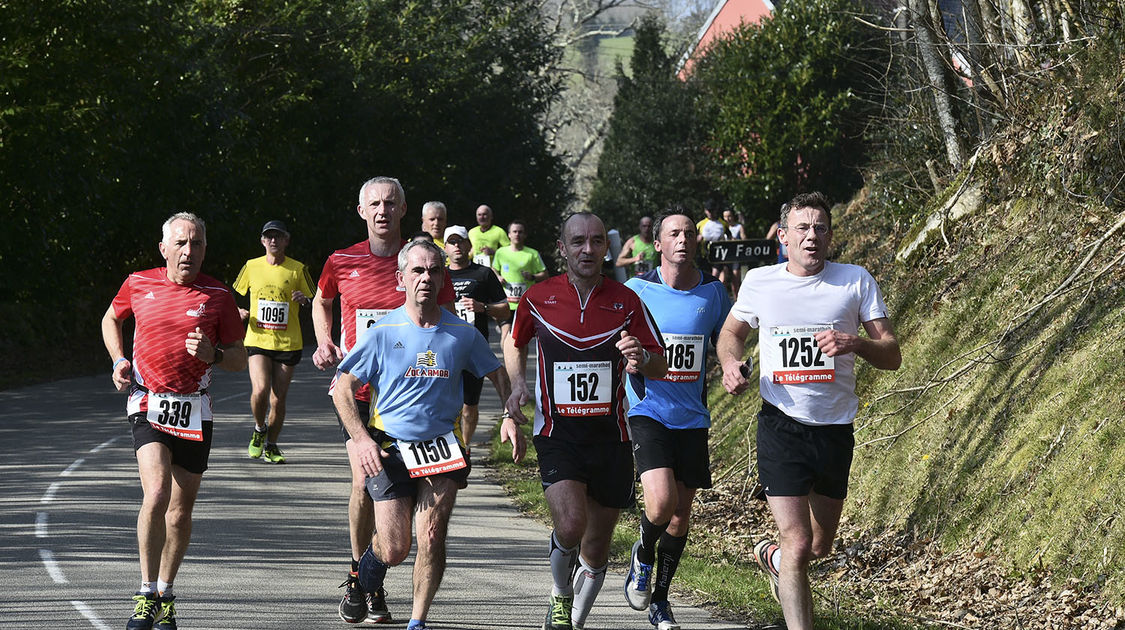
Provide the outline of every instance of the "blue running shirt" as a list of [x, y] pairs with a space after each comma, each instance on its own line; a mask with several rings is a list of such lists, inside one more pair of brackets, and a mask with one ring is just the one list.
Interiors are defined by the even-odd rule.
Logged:
[[706, 361], [709, 345], [714, 345], [731, 306], [731, 301], [722, 283], [709, 275], [700, 273], [700, 283], [686, 291], [677, 290], [665, 284], [658, 268], [641, 276], [629, 279], [625, 284], [638, 294], [652, 314], [663, 337], [668, 368], [666, 376], [661, 379], [647, 379], [638, 374], [629, 375], [626, 390], [630, 407], [628, 416], [642, 415], [653, 418], [671, 429], [708, 428], [711, 423], [709, 411], [706, 406]]
[[373, 386], [374, 395], [369, 426], [382, 430], [393, 438], [411, 441], [428, 440], [454, 429], [455, 420], [462, 407], [462, 370], [481, 378], [500, 367], [500, 363], [481, 334], [472, 326], [443, 308], [440, 325], [430, 328], [420, 328], [409, 319], [403, 306], [379, 320], [366, 331], [338, 368]]

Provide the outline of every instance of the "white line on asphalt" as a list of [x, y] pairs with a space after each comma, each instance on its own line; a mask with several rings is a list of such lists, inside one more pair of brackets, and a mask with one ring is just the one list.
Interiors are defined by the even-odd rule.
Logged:
[[81, 601], [71, 600], [71, 605], [80, 613], [98, 630], [111, 630], [111, 628], [99, 618], [96, 615], [93, 610], [88, 605]]
[[44, 494], [41, 499], [41, 504], [46, 504], [52, 502], [56, 493], [61, 485], [61, 482], [54, 482], [49, 486], [47, 490]]
[[118, 439], [118, 437], [114, 437], [102, 443], [90, 450], [91, 453], [96, 453], [102, 450], [107, 447]]
[[35, 528], [35, 536], [38, 538], [44, 538], [48, 537], [47, 531], [48, 519], [48, 514], [45, 512], [38, 512], [36, 517]]
[[218, 399], [213, 400], [213, 403], [220, 403], [229, 400], [248, 397], [250, 393], [249, 390], [241, 393], [231, 395]]
[[80, 458], [74, 462], [66, 469], [60, 473], [60, 476], [68, 476], [85, 462], [84, 458]]
[[40, 549], [39, 552], [41, 559], [49, 575], [56, 583], [63, 584], [69, 583], [67, 579], [54, 559], [51, 551], [46, 549]]

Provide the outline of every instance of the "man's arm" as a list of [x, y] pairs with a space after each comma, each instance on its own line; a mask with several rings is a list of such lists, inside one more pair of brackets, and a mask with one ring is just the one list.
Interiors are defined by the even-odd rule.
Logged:
[[314, 365], [322, 371], [329, 367], [335, 366], [344, 357], [342, 352], [331, 340], [331, 324], [333, 300], [324, 298], [319, 289], [312, 301], [312, 307], [311, 311], [315, 336], [317, 344], [317, 349], [313, 355]]
[[335, 407], [343, 425], [352, 439], [357, 460], [367, 476], [374, 476], [382, 470], [382, 458], [387, 455], [371, 437], [367, 431], [365, 421], [360, 415], [355, 396], [362, 384], [358, 378], [348, 372], [340, 372], [332, 396]]
[[124, 354], [123, 320], [118, 317], [111, 305], [107, 310], [101, 322], [103, 341], [113, 363], [113, 367], [111, 375], [114, 385], [118, 391], [125, 391], [131, 381], [131, 361]]
[[185, 343], [185, 349], [192, 356], [210, 365], [220, 367], [228, 371], [239, 371], [245, 369], [248, 362], [246, 350], [242, 339], [222, 347], [215, 343], [197, 326], [193, 332], [188, 333]]
[[[526, 440], [515, 418], [506, 411], [502, 417], [500, 433], [502, 443], [510, 441], [512, 445], [512, 452], [513, 462], [517, 464], [521, 462], [526, 452]], [[510, 397], [511, 391], [509, 378], [503, 367], [499, 367], [486, 375], [492, 382], [501, 400], [506, 400]]]
[[506, 300], [495, 303], [483, 305], [484, 309], [484, 312], [498, 323], [502, 323], [506, 321], [510, 318], [511, 309], [507, 301]]
[[751, 328], [747, 323], [737, 319], [729, 313], [719, 334], [718, 341], [716, 345], [716, 354], [723, 369], [723, 385], [729, 394], [738, 395], [749, 388], [749, 383], [742, 371], [745, 343], [750, 332]]
[[842, 354], [853, 353], [863, 358], [876, 368], [887, 370], [896, 370], [900, 367], [902, 359], [900, 348], [889, 318], [880, 318], [862, 323], [869, 338], [852, 335], [835, 330], [822, 331], [816, 335], [818, 346], [829, 356], [837, 356]]
[[639, 258], [638, 256], [633, 256], [632, 252], [634, 241], [634, 237], [630, 237], [624, 244], [615, 264], [616, 267], [623, 267], [637, 262]]
[[519, 424], [525, 423], [527, 419], [520, 408], [531, 400], [531, 394], [527, 386], [525, 377], [528, 352], [527, 345], [517, 348], [513, 337], [510, 333], [503, 340], [504, 361], [511, 390], [510, 394], [506, 400], [505, 409], [515, 420]]

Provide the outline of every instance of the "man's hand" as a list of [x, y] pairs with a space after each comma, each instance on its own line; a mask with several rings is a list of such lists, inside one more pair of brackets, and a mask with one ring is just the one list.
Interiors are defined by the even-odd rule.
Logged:
[[307, 306], [310, 301], [309, 297], [305, 295], [302, 291], [298, 290], [293, 290], [291, 294], [291, 300], [297, 302], [303, 306]]
[[616, 344], [617, 348], [627, 360], [626, 371], [631, 374], [636, 374], [643, 365], [648, 361], [649, 355], [638, 338], [629, 335], [627, 331], [622, 330], [620, 339]]
[[848, 334], [834, 329], [832, 330], [826, 330], [816, 333], [815, 338], [818, 346], [827, 356], [832, 357], [838, 356], [855, 352], [859, 345], [858, 336]]
[[131, 363], [127, 358], [123, 358], [123, 360], [119, 360], [115, 365], [112, 372], [112, 379], [117, 391], [122, 392], [126, 391], [131, 382], [131, 372], [132, 368]]
[[353, 439], [353, 447], [356, 460], [359, 464], [367, 477], [374, 477], [383, 470], [382, 459], [388, 457], [388, 453], [381, 448], [373, 439], [369, 438], [361, 442], [355, 442]]
[[532, 398], [524, 382], [519, 384], [513, 384], [511, 393], [505, 405], [506, 410], [517, 425], [521, 425], [527, 423], [527, 418], [523, 413], [521, 407], [529, 402]]
[[501, 439], [501, 443], [511, 441], [513, 462], [519, 464], [523, 459], [527, 447], [525, 438], [517, 423], [513, 417], [508, 417], [503, 419], [500, 431]]
[[208, 364], [213, 364], [216, 357], [215, 347], [209, 338], [203, 333], [199, 327], [196, 327], [194, 332], [188, 333], [185, 343], [185, 348], [190, 355]]
[[319, 345], [313, 356], [313, 362], [316, 367], [322, 371], [335, 366], [343, 359], [343, 352], [332, 342], [329, 341]]

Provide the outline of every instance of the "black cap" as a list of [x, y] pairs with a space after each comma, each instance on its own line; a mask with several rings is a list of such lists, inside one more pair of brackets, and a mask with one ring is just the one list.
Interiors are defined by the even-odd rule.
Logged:
[[279, 220], [271, 220], [264, 225], [261, 231], [262, 235], [265, 235], [269, 231], [276, 231], [280, 232], [286, 236], [290, 235], [284, 223]]

